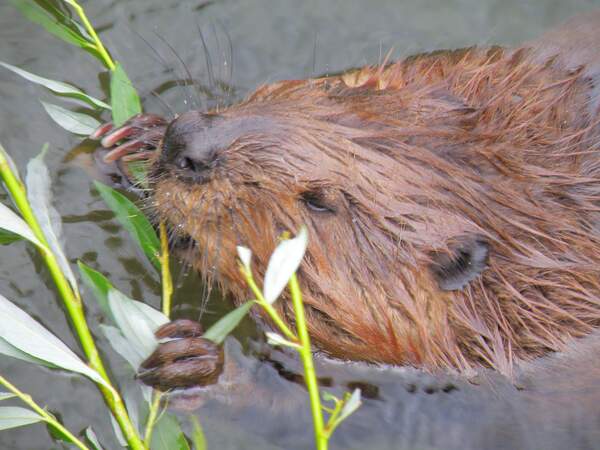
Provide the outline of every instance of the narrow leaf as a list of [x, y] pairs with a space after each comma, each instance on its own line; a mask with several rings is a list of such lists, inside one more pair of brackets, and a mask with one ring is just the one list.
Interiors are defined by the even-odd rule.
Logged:
[[8, 343], [22, 352], [66, 370], [83, 374], [96, 382], [104, 385], [109, 388], [109, 386], [99, 374], [84, 363], [60, 340], [26, 313], [4, 297], [0, 295], [0, 337]]
[[361, 403], [361, 390], [357, 388], [353, 392], [345, 401], [339, 416], [338, 415], [337, 422], [339, 423], [343, 421], [360, 407]]
[[166, 412], [155, 425], [155, 429], [153, 433], [151, 446], [152, 450], [191, 450], [185, 437], [175, 416]]
[[44, 420], [40, 415], [30, 410], [20, 407], [9, 406], [7, 407], [0, 407], [0, 430], [4, 430], [18, 427], [33, 424]]
[[9, 0], [12, 5], [22, 12], [21, 13], [31, 21], [40, 25], [46, 29], [50, 33], [67, 42], [85, 49], [89, 49], [90, 43], [75, 30], [60, 22], [52, 15], [46, 11], [33, 0]]
[[16, 397], [16, 395], [12, 393], [8, 392], [0, 392], [0, 401]]
[[33, 83], [43, 86], [57, 94], [81, 100], [94, 107], [108, 109], [112, 108], [109, 105], [85, 93], [78, 88], [67, 83], [48, 79], [34, 74], [12, 65], [0, 61], [0, 65]]
[[134, 371], [136, 371], [144, 360], [143, 355], [135, 348], [134, 344], [128, 341], [123, 335], [118, 328], [109, 325], [101, 324], [100, 327], [103, 333], [109, 342], [112, 348], [130, 364]]
[[251, 257], [252, 255], [251, 250], [245, 247], [241, 246], [237, 246], [236, 248], [237, 250], [238, 256], [240, 260], [248, 272], [251, 270]]
[[109, 412], [112, 427], [118, 442], [121, 446], [122, 447], [128, 447], [128, 444], [117, 421], [111, 413]]
[[12, 243], [18, 241], [22, 240], [22, 237], [18, 235], [3, 229], [0, 229], [0, 245], [7, 245]]
[[191, 438], [194, 450], [207, 450], [207, 445], [205, 436], [201, 425], [197, 417], [191, 414], [190, 419], [192, 423], [192, 431]]
[[266, 332], [267, 339], [269, 344], [276, 346], [285, 346], [297, 349], [299, 349], [302, 347], [298, 344], [287, 340], [279, 334], [272, 332]]
[[140, 100], [136, 91], [121, 65], [117, 63], [116, 67], [111, 73], [111, 81], [110, 86], [111, 96], [112, 116], [115, 127], [122, 125], [126, 120], [142, 111]]
[[94, 118], [86, 114], [74, 112], [59, 106], [41, 101], [43, 106], [46, 111], [55, 122], [63, 128], [68, 131], [75, 134], [88, 136], [94, 132], [101, 124]]
[[277, 247], [271, 256], [264, 279], [264, 298], [269, 303], [273, 303], [283, 291], [291, 276], [295, 273], [299, 266], [306, 250], [308, 239], [306, 227], [302, 227], [296, 237], [292, 239], [282, 241]]
[[[127, 341], [131, 343], [142, 360], [147, 358], [156, 348], [157, 342], [153, 332], [161, 325], [168, 322], [168, 318], [161, 313], [139, 302], [133, 301], [120, 292], [114, 289], [109, 291], [108, 298], [108, 302], [113, 316], [121, 332]], [[159, 316], [165, 319], [160, 323]], [[147, 311], [150, 308], [152, 312]]]
[[32, 356], [22, 351], [10, 344], [4, 339], [0, 337], [0, 353], [17, 359], [37, 365], [43, 366], [51, 368], [58, 368], [54, 364], [48, 363], [48, 362]]
[[51, 250], [55, 256], [63, 273], [68, 280], [74, 292], [78, 293], [78, 286], [75, 277], [61, 245], [62, 223], [60, 216], [51, 203], [51, 183], [48, 170], [43, 160], [47, 145], [36, 158], [31, 159], [27, 166], [26, 184], [28, 200]]
[[248, 301], [227, 314], [210, 327], [203, 335], [203, 337], [218, 344], [222, 343], [225, 339], [246, 315], [255, 302], [253, 301]]
[[28, 224], [14, 212], [4, 204], [0, 203], [0, 228], [7, 231], [3, 233], [5, 238], [10, 238], [10, 236], [7, 232], [13, 233], [27, 239], [44, 250], [45, 247], [35, 236]]
[[1, 144], [0, 145], [0, 153], [6, 160], [12, 173], [16, 177], [18, 181], [22, 182], [19, 172], [18, 168], [11, 157]]
[[103, 199], [115, 214], [117, 219], [123, 226], [133, 237], [145, 254], [156, 268], [160, 269], [160, 261], [158, 257], [160, 250], [160, 242], [153, 227], [148, 220], [135, 204], [122, 194], [115, 190], [99, 182], [95, 182], [95, 186]]
[[91, 427], [89, 427], [85, 429], [85, 435], [86, 439], [91, 445], [93, 450], [103, 450], [103, 448], [99, 442], [95, 432], [94, 431]]
[[108, 279], [104, 275], [88, 266], [81, 261], [78, 261], [78, 265], [82, 281], [93, 293], [104, 315], [114, 323], [114, 318], [112, 317], [112, 313], [108, 304], [108, 293], [113, 287]]

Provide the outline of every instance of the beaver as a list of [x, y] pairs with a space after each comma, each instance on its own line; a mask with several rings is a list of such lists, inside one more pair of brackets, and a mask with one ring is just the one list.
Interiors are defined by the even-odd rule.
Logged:
[[[333, 358], [419, 367], [426, 370], [449, 369], [465, 373], [482, 365], [511, 377], [515, 364], [565, 349], [572, 339], [588, 335], [600, 325], [600, 178], [598, 94], [597, 79], [600, 72], [600, 39], [595, 32], [600, 13], [595, 11], [516, 49], [496, 47], [438, 51], [351, 70], [336, 76], [275, 82], [261, 87], [238, 104], [212, 111], [187, 111], [170, 122], [156, 115], [139, 115], [115, 131], [109, 124], [94, 134], [109, 151], [105, 160], [148, 159], [149, 206], [156, 218], [166, 223], [194, 268], [240, 303], [248, 299], [249, 291], [237, 265], [235, 245], [245, 245], [253, 251], [253, 268], [260, 281], [281, 232], [307, 227], [310, 241], [298, 275], [304, 297], [309, 332], [316, 348]], [[287, 322], [294, 323], [290, 304], [285, 295], [276, 305]]]

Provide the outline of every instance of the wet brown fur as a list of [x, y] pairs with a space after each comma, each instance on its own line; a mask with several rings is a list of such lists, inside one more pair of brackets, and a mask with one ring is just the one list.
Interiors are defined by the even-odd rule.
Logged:
[[[599, 227], [600, 197], [597, 117], [588, 109], [590, 84], [583, 68], [565, 69], [552, 57], [539, 61], [532, 50], [470, 49], [452, 52], [437, 52], [327, 78], [280, 82], [262, 87], [242, 103], [217, 112], [225, 121], [255, 124], [216, 154], [218, 163], [207, 182], [194, 184], [180, 180], [173, 170], [156, 158], [151, 205], [179, 236], [191, 236], [196, 243], [191, 258], [196, 269], [215, 280], [240, 303], [251, 296], [238, 270], [235, 245], [246, 245], [253, 250], [253, 267], [260, 279], [282, 230], [297, 231], [303, 223], [309, 230], [309, 248], [299, 273], [308, 315], [309, 330], [316, 346], [332, 356], [347, 359], [462, 370], [483, 364], [510, 375], [516, 362], [563, 349], [574, 338], [586, 335], [600, 324], [600, 240]], [[453, 240], [465, 234], [483, 235], [491, 245], [487, 270], [460, 291], [441, 291], [429, 269], [432, 251], [445, 251]], [[312, 211], [303, 199], [317, 191], [332, 211]], [[277, 302], [281, 311], [292, 321], [287, 299]]]

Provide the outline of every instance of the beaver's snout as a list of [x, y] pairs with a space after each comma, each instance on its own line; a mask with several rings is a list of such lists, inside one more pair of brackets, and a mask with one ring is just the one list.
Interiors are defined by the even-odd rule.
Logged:
[[203, 182], [207, 180], [209, 172], [215, 167], [217, 158], [217, 150], [226, 146], [229, 140], [219, 128], [217, 124], [221, 118], [215, 114], [206, 114], [194, 111], [183, 114], [171, 122], [166, 130], [162, 146], [161, 161], [172, 168], [181, 179], [196, 182]]

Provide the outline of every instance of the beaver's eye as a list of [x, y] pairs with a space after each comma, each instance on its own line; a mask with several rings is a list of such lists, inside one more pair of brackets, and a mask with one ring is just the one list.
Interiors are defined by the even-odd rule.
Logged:
[[313, 191], [308, 191], [302, 194], [302, 200], [310, 210], [317, 212], [335, 212], [335, 209], [331, 206], [327, 204], [321, 193]]

